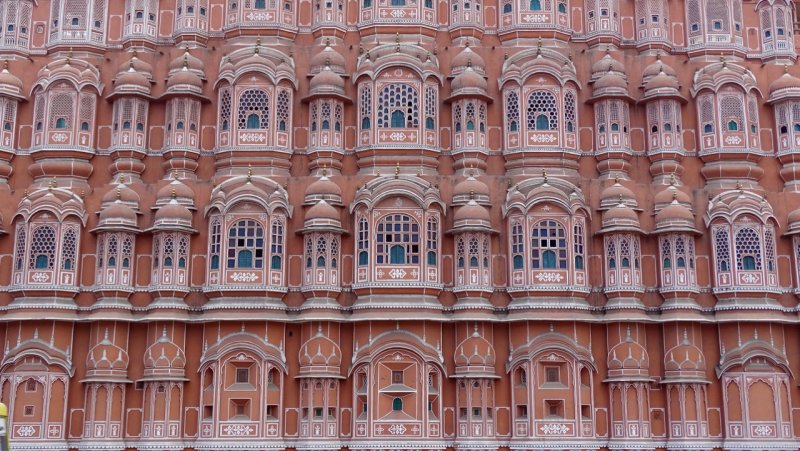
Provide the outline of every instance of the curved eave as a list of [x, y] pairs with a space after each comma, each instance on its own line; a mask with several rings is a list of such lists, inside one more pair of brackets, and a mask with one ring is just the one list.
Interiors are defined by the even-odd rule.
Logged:
[[342, 93], [331, 91], [321, 91], [319, 92], [315, 92], [301, 99], [301, 103], [308, 103], [316, 99], [321, 98], [331, 98], [339, 100], [347, 104], [351, 104], [352, 102], [351, 98]]
[[178, 225], [166, 224], [165, 225], [153, 226], [144, 230], [144, 232], [182, 232], [190, 234], [197, 234], [198, 232], [197, 230], [191, 227], [182, 226]]
[[314, 226], [304, 227], [296, 231], [296, 234], [302, 235], [304, 234], [318, 232], [325, 232], [338, 233], [344, 235], [349, 235], [348, 231], [344, 228], [340, 227], [325, 225], [318, 226]]
[[454, 227], [450, 229], [445, 232], [447, 234], [452, 234], [474, 232], [478, 232], [492, 234], [498, 234], [498, 231], [488, 226], [474, 225], [466, 225], [459, 227]]
[[784, 101], [795, 101], [800, 100], [800, 89], [782, 89], [777, 92], [771, 93], [769, 98], [764, 102], [768, 105], [772, 105]]
[[108, 224], [106, 225], [102, 225], [90, 230], [91, 233], [112, 232], [128, 232], [138, 234], [143, 231], [136, 226], [134, 226], [119, 224]]
[[322, 378], [329, 379], [333, 379], [344, 380], [348, 378], [339, 374], [335, 374], [324, 372], [308, 372], [306, 373], [299, 374], [294, 378], [297, 379]]
[[660, 384], [668, 385], [669, 384], [710, 384], [711, 382], [703, 378], [697, 377], [666, 377], [660, 381]]
[[20, 102], [27, 102], [28, 98], [21, 94], [18, 94], [0, 90], [0, 97], [5, 97], [14, 99]]
[[645, 104], [657, 100], [676, 100], [682, 104], [687, 104], [688, 100], [677, 91], [672, 92], [657, 90], [651, 93], [646, 93], [636, 104]]
[[123, 377], [116, 377], [108, 376], [110, 377], [97, 376], [88, 377], [80, 380], [79, 383], [121, 383], [126, 384], [133, 383], [133, 381]]
[[611, 99], [621, 99], [629, 102], [630, 103], [636, 103], [635, 99], [627, 93], [617, 93], [612, 92], [608, 93], [600, 93], [592, 96], [585, 102], [592, 104], [602, 100]]
[[609, 377], [603, 380], [604, 383], [615, 382], [655, 382], [655, 379], [649, 376], [612, 376], [614, 377]]
[[454, 374], [448, 377], [454, 379], [501, 379], [501, 377], [493, 373], [483, 372], [476, 372], [474, 373], [464, 373]]
[[169, 381], [182, 382], [187, 382], [191, 380], [185, 377], [163, 375], [165, 376], [147, 376], [136, 380], [136, 382], [165, 382]]
[[488, 95], [485, 91], [476, 89], [463, 89], [456, 93], [452, 94], [448, 97], [443, 100], [446, 103], [451, 103], [455, 101], [459, 100], [463, 98], [476, 98], [484, 101], [488, 104], [493, 103], [494, 98]]
[[[652, 235], [658, 235], [670, 233], [688, 233], [696, 235], [701, 235], [702, 233], [694, 227], [690, 226], [682, 225], [669, 225], [664, 227], [657, 227], [652, 233]], [[800, 233], [800, 230], [797, 231]]]
[[107, 101], [113, 101], [119, 98], [124, 97], [134, 97], [143, 98], [153, 102], [158, 99], [150, 93], [146, 93], [138, 91], [130, 90], [132, 91], [123, 90], [121, 91], [115, 91], [105, 97]]
[[611, 225], [613, 226], [604, 227], [597, 231], [595, 235], [602, 235], [612, 233], [622, 232], [627, 233], [635, 233], [647, 236], [648, 234], [647, 232], [643, 231], [640, 227], [636, 227], [627, 225]]
[[[782, 235], [785, 236], [792, 236], [800, 234], [800, 226], [793, 227], [790, 225], [788, 230]], [[0, 231], [0, 235], [1, 234], [5, 232]]]
[[211, 103], [211, 99], [201, 94], [189, 91], [177, 91], [179, 92], [171, 91], [165, 91], [161, 96], [157, 97], [157, 100], [168, 100], [172, 98], [179, 97], [191, 97], [199, 100], [203, 103]]

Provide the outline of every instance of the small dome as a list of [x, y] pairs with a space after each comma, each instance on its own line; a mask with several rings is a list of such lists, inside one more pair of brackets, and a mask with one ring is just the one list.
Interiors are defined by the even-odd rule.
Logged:
[[665, 356], [664, 368], [667, 376], [679, 376], [671, 373], [690, 373], [686, 376], [694, 375], [696, 372], [700, 377], [704, 377], [706, 366], [705, 358], [701, 350], [697, 347], [688, 342], [688, 340], [684, 340], [681, 344], [669, 350]]
[[466, 197], [468, 200], [471, 196], [477, 199], [483, 198], [487, 198], [491, 195], [488, 186], [484, 183], [478, 180], [471, 174], [466, 179], [456, 184], [454, 188], [453, 195], [454, 198]]
[[608, 72], [597, 80], [592, 88], [596, 91], [603, 89], [616, 88], [623, 89], [627, 91], [627, 82], [620, 74], [613, 72]]
[[600, 196], [601, 200], [601, 209], [606, 209], [614, 207], [621, 203], [627, 206], [634, 208], [638, 207], [635, 195], [633, 191], [622, 184], [619, 179], [615, 179], [615, 182], [611, 185], [603, 189]]
[[592, 74], [597, 74], [598, 76], [604, 73], [608, 72], [625, 73], [626, 71], [624, 64], [617, 60], [612, 57], [609, 51], [607, 51], [604, 57], [599, 60], [593, 64], [591, 70]]
[[154, 376], [158, 375], [163, 376], [183, 377], [186, 360], [184, 353], [180, 348], [167, 337], [166, 327], [163, 334], [157, 341], [147, 348], [144, 355], [144, 372], [145, 376]]
[[683, 220], [694, 221], [694, 215], [688, 208], [682, 205], [676, 200], [669, 205], [659, 211], [655, 218], [657, 223], [662, 221], [679, 220]]
[[770, 97], [777, 92], [786, 89], [800, 89], [800, 79], [791, 75], [788, 71], [788, 66], [787, 66], [783, 75], [779, 77], [775, 80], [769, 85], [769, 91]]
[[310, 208], [306, 214], [305, 221], [324, 219], [335, 221], [340, 221], [340, 215], [336, 208], [332, 206], [324, 200], [321, 200], [315, 205]]
[[342, 191], [338, 185], [327, 177], [324, 173], [323, 176], [309, 185], [305, 192], [305, 196], [319, 196], [323, 197], [330, 196], [336, 196], [341, 197]]
[[451, 81], [451, 88], [454, 93], [463, 89], [468, 89], [479, 90], [485, 93], [488, 87], [487, 80], [472, 68], [472, 67], [468, 67]]
[[104, 339], [90, 349], [87, 358], [87, 368], [89, 376], [98, 375], [98, 372], [105, 376], [118, 377], [124, 377], [129, 363], [129, 356], [124, 350], [110, 341], [107, 330], [106, 330]]
[[156, 198], [157, 198], [156, 205], [169, 203], [171, 200], [176, 199], [182, 204], [193, 207], [194, 192], [191, 188], [176, 178], [172, 178], [174, 179], [168, 184], [162, 187], [157, 193]]
[[180, 70], [185, 67], [193, 71], [204, 73], [205, 65], [202, 60], [192, 55], [187, 48], [184, 53], [175, 58], [169, 63], [169, 72]]
[[786, 234], [795, 234], [800, 233], [800, 208], [798, 208], [789, 213], [787, 220], [788, 225]]
[[7, 94], [18, 98], [23, 96], [23, 82], [17, 77], [9, 72], [8, 67], [8, 61], [4, 61], [4, 68], [0, 72], [0, 95]]
[[319, 52], [312, 57], [310, 63], [310, 68], [312, 73], [317, 70], [321, 70], [322, 68], [329, 67], [336, 73], [344, 73], [346, 65], [345, 58], [337, 51], [330, 46], [330, 42], [328, 41], [322, 51]]
[[625, 341], [614, 346], [609, 353], [608, 362], [609, 376], [630, 376], [649, 377], [649, 357], [645, 349], [639, 344], [632, 340], [628, 337]]
[[149, 76], [141, 72], [136, 71], [132, 64], [129, 69], [118, 74], [114, 81], [116, 91], [123, 90], [135, 90], [147, 93], [150, 93], [151, 85]]
[[192, 212], [185, 206], [180, 204], [174, 199], [167, 204], [159, 208], [155, 213], [154, 220], [156, 224], [167, 222], [174, 223], [188, 223], [190, 226], [192, 222]]
[[674, 77], [678, 76], [677, 75], [676, 71], [670, 66], [661, 61], [661, 55], [657, 55], [657, 60], [649, 65], [645, 68], [642, 75], [644, 80], [648, 80], [649, 78], [654, 77], [663, 72], [668, 76]]
[[469, 45], [467, 44], [463, 50], [454, 57], [451, 63], [451, 68], [453, 73], [471, 66], [475, 70], [479, 72], [483, 72], [485, 65], [485, 61], [480, 55], [473, 51]]
[[105, 193], [102, 199], [102, 205], [105, 206], [113, 203], [118, 200], [127, 205], [138, 208], [139, 198], [138, 194], [126, 185], [120, 182], [120, 184], [115, 188]]
[[478, 371], [483, 372], [493, 373], [496, 360], [496, 354], [492, 344], [486, 339], [479, 334], [476, 325], [476, 328], [472, 335], [460, 343], [457, 347], [454, 354], [454, 360], [457, 373], [465, 373]]
[[603, 216], [603, 221], [604, 225], [607, 221], [627, 221], [636, 222], [637, 226], [639, 221], [637, 213], [633, 209], [621, 204], [604, 212]]
[[484, 207], [480, 205], [473, 199], [470, 202], [463, 206], [459, 207], [454, 216], [454, 223], [465, 221], [476, 222], [490, 222], [490, 216], [488, 210]]
[[664, 89], [679, 89], [679, 83], [677, 79], [673, 76], [669, 76], [664, 72], [662, 72], [657, 75], [649, 80], [644, 86], [645, 92], [653, 90]]
[[676, 199], [680, 203], [688, 206], [692, 206], [692, 200], [690, 196], [673, 185], [670, 185], [665, 189], [657, 193], [654, 197], [654, 203], [656, 206], [669, 204]]
[[193, 90], [197, 89], [202, 90], [202, 86], [203, 84], [201, 78], [195, 73], [185, 68], [184, 68], [169, 76], [167, 82], [167, 89], [183, 87]]
[[310, 82], [310, 91], [313, 92], [321, 90], [331, 90], [343, 95], [345, 83], [342, 77], [338, 74], [331, 70], [330, 66], [325, 66], [320, 72], [313, 76]]
[[106, 225], [117, 224], [124, 225], [136, 225], [137, 221], [137, 216], [135, 211], [131, 208], [118, 200], [115, 202], [102, 209], [99, 215], [99, 225]]
[[332, 340], [324, 335], [320, 331], [316, 335], [304, 343], [300, 350], [299, 357], [299, 362], [301, 367], [316, 366], [325, 366], [339, 368], [342, 361], [341, 351], [338, 345]]

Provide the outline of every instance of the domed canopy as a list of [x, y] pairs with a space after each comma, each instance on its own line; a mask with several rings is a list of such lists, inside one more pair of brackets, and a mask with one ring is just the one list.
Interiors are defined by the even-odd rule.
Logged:
[[451, 82], [451, 96], [446, 99], [447, 102], [451, 102], [459, 98], [465, 97], [480, 98], [488, 102], [492, 101], [487, 92], [488, 86], [486, 79], [471, 67], [469, 65], [465, 70], [458, 74]]
[[350, 99], [345, 94], [345, 83], [342, 77], [331, 69], [331, 67], [326, 65], [322, 70], [312, 77], [310, 82], [309, 95], [302, 100], [307, 101], [317, 97], [333, 97], [349, 103]]
[[794, 235], [800, 233], [800, 208], [798, 208], [789, 213], [788, 218], [788, 226], [787, 230], [786, 235]]
[[144, 357], [144, 378], [141, 380], [156, 380], [160, 381], [175, 380], [185, 380], [185, 372], [186, 358], [181, 348], [174, 343], [168, 336], [165, 328], [162, 335], [157, 341], [147, 348]]
[[614, 207], [604, 212], [602, 216], [602, 227], [598, 233], [627, 232], [642, 232], [639, 221], [638, 214], [631, 208], [623, 203], [620, 198], [620, 202]]
[[311, 75], [315, 75], [320, 72], [326, 67], [330, 68], [335, 74], [344, 75], [346, 72], [346, 62], [344, 57], [330, 45], [330, 40], [328, 39], [325, 47], [311, 58], [309, 73]]
[[190, 209], [194, 209], [194, 191], [179, 179], [177, 173], [174, 173], [170, 183], [165, 185], [157, 192], [155, 205], [160, 206], [168, 204], [174, 199], [180, 204], [185, 206]]
[[484, 377], [497, 378], [495, 372], [496, 354], [492, 344], [478, 333], [477, 324], [472, 335], [460, 343], [457, 347], [454, 354], [455, 372], [457, 376], [470, 377]]
[[789, 66], [784, 66], [784, 74], [773, 81], [769, 87], [769, 96], [768, 103], [772, 103], [784, 100], [800, 100], [800, 79], [794, 76], [789, 73]]
[[169, 71], [172, 72], [178, 71], [186, 68], [191, 71], [198, 73], [199, 76], [204, 77], [205, 65], [203, 61], [190, 53], [188, 47], [187, 47], [183, 53], [169, 62]]
[[497, 232], [492, 227], [490, 214], [487, 208], [478, 204], [473, 198], [468, 203], [458, 208], [454, 215], [454, 225], [450, 232], [455, 233], [474, 231], [488, 233], [493, 233]]
[[644, 70], [642, 75], [643, 77], [643, 83], [647, 83], [651, 78], [663, 72], [666, 75], [672, 77], [676, 77], [677, 75], [676, 71], [670, 66], [665, 63], [661, 60], [661, 55], [658, 53], [656, 61], [647, 66]]
[[169, 203], [158, 208], [154, 216], [154, 225], [150, 230], [171, 230], [182, 231], [192, 233], [196, 231], [192, 228], [192, 212], [186, 206], [179, 203], [174, 197]]
[[300, 364], [299, 377], [307, 377], [344, 378], [341, 374], [342, 352], [338, 345], [332, 340], [323, 334], [320, 329], [316, 335], [305, 342], [302, 346], [299, 353], [299, 362]]
[[607, 49], [604, 57], [594, 63], [591, 68], [592, 78], [598, 78], [608, 72], [620, 74], [624, 74], [626, 71], [624, 64], [611, 56], [610, 49]]
[[323, 200], [330, 204], [339, 206], [342, 205], [342, 191], [338, 184], [334, 182], [327, 177], [327, 170], [323, 168], [323, 176], [309, 185], [305, 192], [304, 200], [304, 204], [309, 205], [316, 205], [318, 201]]
[[151, 69], [148, 64], [142, 64], [135, 52], [129, 60], [121, 65], [114, 80], [114, 90], [108, 99], [112, 99], [122, 95], [132, 95], [150, 97], [153, 80]]
[[608, 355], [608, 380], [649, 380], [649, 357], [647, 352], [643, 346], [632, 340], [629, 335], [623, 342], [616, 345], [611, 349]]
[[120, 200], [119, 200], [103, 208], [99, 214], [99, 222], [97, 227], [92, 232], [111, 231], [120, 231], [139, 232], [137, 214], [132, 208], [125, 204]]
[[112, 343], [106, 330], [104, 339], [91, 348], [87, 356], [87, 362], [86, 366], [87, 370], [86, 378], [80, 382], [100, 381], [117, 382], [127, 382], [127, 370], [129, 363], [129, 358], [128, 353], [118, 346]]
[[8, 70], [8, 61], [6, 60], [3, 64], [3, 68], [0, 72], [0, 97], [11, 97], [20, 100], [25, 100], [26, 98], [23, 91], [23, 85], [22, 81]]
[[455, 185], [453, 193], [453, 205], [466, 205], [470, 200], [474, 199], [478, 204], [487, 206], [491, 205], [490, 194], [488, 186], [474, 177], [474, 172], [470, 170], [468, 177]]
[[694, 225], [695, 218], [691, 210], [684, 205], [678, 202], [677, 197], [677, 191], [673, 191], [674, 198], [673, 202], [666, 207], [661, 209], [655, 216], [656, 228], [655, 233], [684, 232], [699, 233]]
[[706, 370], [706, 361], [702, 351], [696, 346], [690, 343], [685, 335], [684, 338], [680, 344], [667, 351], [664, 358], [664, 367], [665, 377], [663, 382], [671, 383], [687, 383], [691, 382], [700, 383], [707, 383], [705, 374]]
[[338, 233], [343, 233], [344, 231], [341, 225], [341, 217], [338, 210], [323, 199], [321, 199], [305, 213], [304, 227], [301, 232], [306, 233], [314, 231], [332, 231]]
[[601, 192], [600, 210], [606, 210], [615, 207], [621, 203], [633, 209], [638, 209], [638, 203], [635, 195], [633, 191], [622, 184], [620, 180], [616, 178], [613, 184], [604, 188]]
[[608, 98], [621, 98], [629, 101], [633, 100], [629, 94], [628, 89], [628, 83], [626, 78], [623, 74], [611, 71], [609, 71], [597, 79], [593, 86], [593, 96], [588, 100], [593, 101]]
[[468, 42], [467, 42], [464, 49], [454, 57], [451, 63], [451, 74], [456, 76], [465, 70], [470, 67], [481, 76], [484, 75], [485, 63], [483, 58], [477, 53], [472, 50]]
[[678, 79], [673, 75], [668, 75], [665, 71], [661, 71], [656, 75], [648, 80], [644, 85], [644, 96], [641, 101], [643, 102], [658, 98], [673, 98], [685, 103], [686, 99], [680, 94], [680, 85]]

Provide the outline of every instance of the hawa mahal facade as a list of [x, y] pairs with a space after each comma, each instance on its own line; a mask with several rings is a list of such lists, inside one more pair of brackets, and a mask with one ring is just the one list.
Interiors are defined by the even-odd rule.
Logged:
[[796, 9], [789, 0], [0, 0], [0, 262], [0, 398], [9, 406], [12, 446], [18, 450], [449, 450], [798, 450], [800, 444], [800, 70], [796, 68]]

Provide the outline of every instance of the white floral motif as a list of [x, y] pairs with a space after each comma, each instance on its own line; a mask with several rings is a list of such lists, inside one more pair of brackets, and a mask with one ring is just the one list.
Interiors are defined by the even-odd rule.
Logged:
[[257, 279], [257, 274], [255, 273], [236, 272], [231, 275], [231, 279], [236, 282], [255, 282]]
[[394, 279], [404, 278], [406, 274], [406, 271], [402, 269], [394, 268], [396, 269], [392, 269], [389, 273], [390, 276]]
[[31, 437], [35, 435], [36, 434], [36, 430], [33, 426], [29, 425], [24, 425], [26, 426], [21, 426], [17, 428], [16, 435], [20, 437]]
[[732, 145], [736, 145], [741, 144], [742, 141], [740, 137], [734, 136], [729, 136], [725, 138], [726, 145], [727, 144]]
[[547, 272], [545, 273], [538, 273], [535, 278], [540, 282], [562, 282], [563, 278], [562, 274], [554, 273]]
[[267, 139], [266, 138], [264, 134], [256, 133], [242, 133], [244, 134], [240, 134], [240, 137], [241, 141], [249, 143], [250, 142], [263, 142]]
[[52, 135], [51, 136], [52, 140], [56, 142], [61, 143], [65, 142], [68, 140], [68, 136], [64, 133], [56, 133]]
[[223, 430], [227, 435], [240, 436], [244, 436], [249, 435], [253, 432], [253, 428], [250, 425], [234, 424], [232, 425], [228, 425], [223, 428]]
[[394, 425], [390, 426], [389, 431], [392, 435], [401, 435], [405, 433], [406, 431], [406, 427], [401, 424], [392, 424]]
[[753, 435], [760, 437], [770, 437], [774, 435], [773, 431], [773, 427], [768, 425], [758, 425], [753, 428]]
[[564, 435], [569, 433], [569, 429], [567, 425], [554, 423], [545, 424], [541, 425], [540, 429], [543, 435]]

